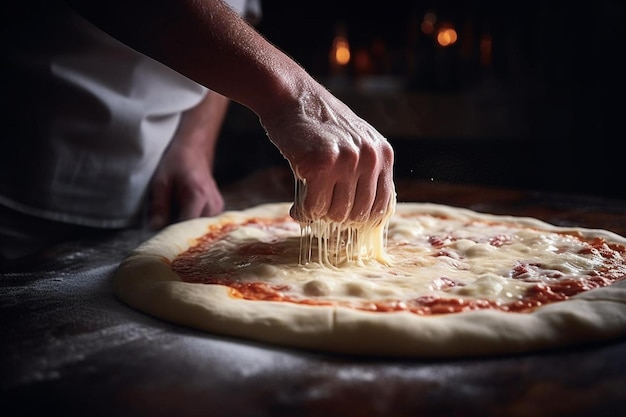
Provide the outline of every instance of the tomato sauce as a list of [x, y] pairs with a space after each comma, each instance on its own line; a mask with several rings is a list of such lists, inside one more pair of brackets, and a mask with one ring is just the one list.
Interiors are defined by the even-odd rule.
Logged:
[[[233, 269], [208, 276], [194, 268], [198, 253], [206, 251], [212, 243], [226, 235], [240, 224], [229, 223], [220, 225], [212, 225], [204, 236], [199, 239], [195, 245], [172, 261], [171, 267], [186, 282], [228, 286], [232, 297], [248, 300], [284, 302], [310, 306], [341, 306], [359, 310], [384, 313], [404, 311], [419, 315], [437, 315], [489, 309], [515, 313], [529, 312], [543, 305], [566, 300], [579, 293], [609, 285], [626, 277], [625, 246], [608, 243], [603, 238], [595, 238], [587, 242], [587, 247], [581, 253], [593, 252], [602, 256], [605, 265], [585, 276], [569, 277], [559, 273], [553, 276], [543, 273], [549, 282], [538, 282], [529, 288], [521, 298], [507, 303], [484, 299], [449, 298], [434, 296], [427, 296], [404, 300], [383, 300], [354, 302], [348, 301], [331, 301], [307, 297], [301, 297], [285, 294], [289, 289], [289, 285], [272, 285], [259, 281], [246, 282], [238, 281]], [[238, 253], [245, 255], [253, 261], [263, 255], [276, 255], [276, 246], [261, 242], [243, 245], [237, 249]], [[512, 269], [512, 279], [516, 279], [532, 269], [541, 269], [541, 265], [519, 263]], [[431, 237], [430, 242], [434, 248], [443, 247], [443, 241], [451, 237]], [[492, 245], [499, 246], [509, 239], [503, 235], [499, 235], [488, 242]], [[270, 220], [252, 219], [242, 224], [269, 224]], [[439, 279], [451, 286], [456, 284], [444, 276]]]

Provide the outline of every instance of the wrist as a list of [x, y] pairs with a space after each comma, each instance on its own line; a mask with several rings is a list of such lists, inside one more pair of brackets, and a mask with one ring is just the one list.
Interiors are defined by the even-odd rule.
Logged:
[[309, 97], [318, 95], [320, 90], [325, 89], [315, 81], [305, 70], [293, 61], [283, 62], [283, 65], [274, 65], [269, 68], [266, 79], [258, 83], [258, 88], [256, 88], [248, 107], [260, 118], [262, 122], [281, 118], [286, 114], [291, 114], [302, 111], [305, 103]]

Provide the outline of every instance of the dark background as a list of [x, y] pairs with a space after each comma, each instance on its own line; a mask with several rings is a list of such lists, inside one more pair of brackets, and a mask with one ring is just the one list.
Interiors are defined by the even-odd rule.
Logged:
[[[262, 34], [292, 57], [388, 138], [396, 150], [396, 176], [457, 183], [471, 183], [530, 189], [580, 193], [625, 198], [623, 138], [623, 27], [624, 7], [619, 1], [602, 0], [589, 2], [516, 1], [511, 2], [421, 1], [398, 0], [381, 2], [333, 1], [298, 2], [281, 0], [264, 0], [263, 17], [257, 27]], [[254, 116], [234, 105], [224, 132], [228, 138], [219, 144], [225, 156], [217, 166], [218, 179], [230, 180], [261, 165], [286, 163], [263, 135]], [[354, 59], [339, 73], [329, 66], [329, 51], [338, 27], [345, 29], [353, 57], [358, 53], [369, 56], [369, 67], [355, 66]], [[424, 34], [419, 27], [426, 12], [435, 12], [438, 26], [451, 24], [458, 33], [458, 41], [447, 49], [437, 45], [433, 36]], [[491, 38], [492, 46], [489, 62], [481, 61], [480, 42], [485, 36]]]

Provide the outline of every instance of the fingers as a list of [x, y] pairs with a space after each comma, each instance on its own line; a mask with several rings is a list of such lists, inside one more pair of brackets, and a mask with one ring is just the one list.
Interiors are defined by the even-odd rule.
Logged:
[[312, 181], [307, 189], [305, 198], [299, 203], [294, 204], [291, 210], [291, 216], [300, 221], [323, 219], [335, 222], [364, 223], [381, 219], [386, 214], [394, 195], [393, 186], [389, 186], [389, 181], [386, 175], [382, 173], [376, 177], [368, 176], [360, 176], [356, 186], [349, 186], [349, 182], [341, 181], [329, 186], [324, 186], [325, 182], [319, 181]]
[[170, 182], [155, 177], [151, 185], [151, 194], [149, 208], [149, 224], [151, 228], [157, 230], [163, 228], [169, 221], [171, 214], [171, 197], [172, 187]]
[[303, 192], [303, 197], [301, 201], [296, 201], [295, 207], [292, 211], [294, 218], [301, 221], [310, 220], [315, 220], [326, 217], [329, 208], [332, 201], [335, 179], [324, 175], [311, 178], [306, 181], [306, 186]]
[[180, 207], [179, 220], [185, 220], [204, 216], [207, 217], [213, 216], [222, 212], [224, 207], [224, 203], [222, 195], [216, 189], [208, 193], [192, 194], [188, 196], [181, 196], [180, 201]]
[[376, 180], [370, 176], [362, 176], [359, 181], [357, 187], [354, 204], [349, 216], [349, 220], [354, 223], [364, 223], [369, 219], [371, 211], [376, 195]]
[[326, 219], [335, 222], [363, 223], [382, 219], [391, 207], [391, 203], [395, 200], [395, 188], [393, 184], [392, 166], [393, 162], [393, 152], [390, 146], [378, 149], [364, 147], [358, 154], [358, 163], [354, 164], [340, 163], [347, 158], [338, 158], [332, 165], [318, 169], [319, 175], [312, 175], [307, 179], [303, 198], [292, 207], [291, 213], [293, 217], [300, 221], [307, 220]]
[[206, 202], [202, 199], [194, 197], [190, 198], [184, 198], [184, 197], [180, 199], [180, 207], [179, 220], [186, 220], [194, 218], [199, 217], [205, 208]]
[[225, 204], [223, 197], [221, 193], [216, 186], [211, 192], [204, 209], [200, 215], [202, 216], [206, 216], [210, 217], [219, 214], [224, 211]]
[[187, 188], [181, 188], [178, 198], [180, 207], [179, 220], [185, 220], [205, 216], [213, 216], [222, 212], [224, 208], [224, 202], [223, 197], [214, 181], [207, 181]]
[[388, 212], [394, 208], [396, 199], [395, 188], [389, 176], [382, 173], [378, 178], [376, 190], [376, 197], [373, 203], [369, 218], [370, 221], [382, 220]]
[[298, 108], [281, 114], [280, 118], [263, 118], [262, 123], [272, 141], [289, 162], [296, 177], [305, 183], [290, 212], [295, 219], [302, 222], [324, 219], [332, 221], [361, 223], [374, 219], [381, 219], [395, 196], [393, 181], [393, 148], [382, 135], [326, 90], [313, 88], [313, 93], [305, 95]]
[[213, 216], [222, 212], [224, 208], [224, 201], [222, 195], [214, 181], [209, 180], [197, 181], [187, 180], [167, 181], [156, 175], [151, 185], [150, 217], [149, 221], [150, 227], [156, 230], [162, 228], [171, 222], [185, 220], [203, 216]]
[[335, 185], [333, 191], [332, 200], [326, 216], [331, 220], [337, 222], [345, 222], [350, 216], [351, 210], [353, 209], [356, 189], [350, 181], [340, 180]]
[[372, 175], [365, 175], [360, 177], [357, 185], [353, 204], [348, 216], [347, 215], [345, 220], [356, 224], [379, 220], [383, 218], [390, 206], [391, 201], [396, 198], [392, 180], [387, 172], [381, 171], [373, 170]]
[[372, 204], [372, 208], [370, 214], [370, 220], [380, 220], [395, 207], [396, 196], [395, 187], [393, 180], [393, 172], [394, 154], [393, 150], [389, 144], [385, 144], [381, 151], [382, 163], [382, 168], [379, 172], [376, 185], [376, 195]]

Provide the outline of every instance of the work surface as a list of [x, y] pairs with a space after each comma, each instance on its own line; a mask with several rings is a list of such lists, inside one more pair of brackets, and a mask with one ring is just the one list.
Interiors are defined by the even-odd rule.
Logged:
[[[122, 259], [152, 233], [142, 230], [131, 230], [62, 244], [27, 262], [20, 262], [0, 272], [0, 322], [2, 333], [0, 360], [0, 405], [2, 416], [46, 414], [73, 416], [351, 416], [572, 416], [623, 415], [626, 387], [626, 339], [568, 349], [511, 356], [447, 360], [357, 358], [292, 350], [206, 334], [151, 318], [120, 303], [113, 295], [111, 277]], [[405, 180], [397, 181], [399, 201], [426, 201], [467, 207], [478, 211], [534, 216], [555, 224], [605, 228], [626, 236], [626, 203], [578, 196], [547, 194]], [[292, 178], [283, 170], [269, 170], [226, 189], [227, 207], [236, 209], [263, 202], [289, 200], [292, 195]]]

